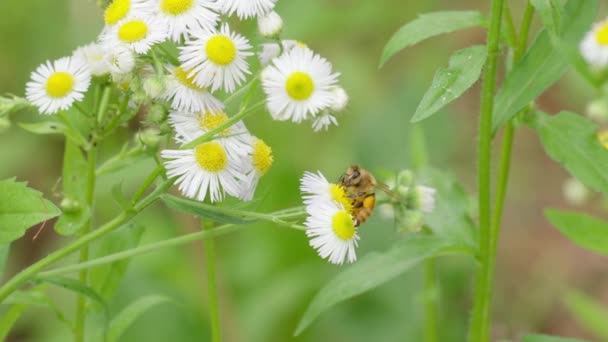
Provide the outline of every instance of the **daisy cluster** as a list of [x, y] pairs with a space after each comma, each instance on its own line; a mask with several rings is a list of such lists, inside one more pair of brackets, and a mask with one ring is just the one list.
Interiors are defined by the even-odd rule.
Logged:
[[[274, 10], [277, 0], [112, 0], [104, 11], [104, 28], [95, 42], [77, 49], [71, 56], [44, 63], [34, 71], [26, 87], [26, 98], [44, 114], [55, 114], [70, 109], [75, 103], [83, 100], [92, 83], [113, 85], [114, 93], [127, 98], [134, 113], [157, 106], [167, 109], [166, 119], [180, 148], [161, 151], [169, 177], [176, 177], [180, 190], [185, 196], [199, 200], [221, 201], [227, 194], [246, 201], [252, 198], [259, 180], [269, 169], [273, 161], [271, 148], [260, 139], [251, 134], [242, 121], [232, 120], [224, 102], [260, 82], [264, 92], [266, 108], [273, 118], [280, 121], [309, 122], [316, 132], [337, 124], [336, 114], [346, 110], [348, 95], [338, 84], [338, 75], [328, 61], [301, 42], [281, 39], [283, 20]], [[255, 47], [245, 35], [234, 31], [230, 26], [240, 20], [257, 20], [259, 34], [266, 40]], [[251, 59], [257, 53], [261, 67], [254, 72]], [[207, 133], [213, 134], [212, 139], [198, 139]]]
[[598, 68], [606, 68], [608, 65], [608, 18], [595, 24], [591, 30], [586, 34], [580, 45], [580, 51], [585, 60], [592, 66]]

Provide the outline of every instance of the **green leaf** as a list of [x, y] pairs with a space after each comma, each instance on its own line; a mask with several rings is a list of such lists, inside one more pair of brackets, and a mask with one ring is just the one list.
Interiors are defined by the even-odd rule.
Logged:
[[[512, 118], [521, 110], [527, 106], [547, 89], [560, 79], [568, 69], [569, 63], [563, 52], [554, 46], [547, 31], [543, 30], [535, 40], [528, 51], [520, 61], [513, 67], [496, 96], [493, 117], [493, 131], [495, 132], [506, 122]], [[597, 13], [597, 0], [570, 0], [566, 6], [565, 14], [562, 27], [564, 34], [561, 38], [563, 42], [573, 45], [577, 44]]]
[[430, 89], [426, 92], [411, 121], [412, 122], [419, 122], [429, 117], [451, 102], [458, 98], [476, 82], [479, 78], [485, 62], [487, 53], [485, 46], [473, 46], [458, 51], [451, 56], [448, 68], [442, 68], [437, 71], [432, 82]]
[[55, 225], [55, 231], [61, 235], [68, 236], [75, 234], [82, 228], [89, 218], [90, 212], [86, 205], [86, 197], [88, 164], [79, 146], [69, 138], [65, 143], [63, 167], [63, 197], [74, 202], [79, 209], [72, 211], [66, 211], [59, 219]]
[[34, 289], [25, 291], [18, 290], [10, 294], [1, 304], [24, 304], [30, 306], [49, 306], [49, 301], [46, 295], [39, 289]]
[[119, 313], [112, 319], [108, 333], [108, 341], [111, 342], [119, 341], [122, 334], [144, 313], [155, 306], [168, 301], [167, 297], [157, 296], [146, 296], [135, 301], [130, 304]]
[[428, 258], [444, 254], [462, 253], [463, 250], [468, 250], [468, 246], [460, 245], [450, 241], [433, 236], [414, 235], [408, 238], [399, 241], [389, 250], [382, 252], [371, 253], [363, 257], [355, 263], [344, 270], [322, 288], [313, 299], [296, 328], [295, 335], [299, 335], [324, 311], [341, 302], [371, 290], [395, 278], [419, 263]]
[[583, 248], [589, 250], [603, 254], [608, 254], [608, 223], [594, 217], [581, 213], [567, 212], [563, 212], [555, 210], [546, 210], [545, 215], [554, 226], [562, 233], [571, 240], [578, 246]]
[[23, 313], [28, 306], [29, 305], [23, 304], [15, 304], [10, 307], [0, 319], [0, 340], [5, 341], [9, 335], [10, 331], [16, 322]]
[[188, 199], [181, 198], [169, 195], [164, 195], [160, 197], [168, 206], [176, 210], [203, 217], [208, 218], [217, 222], [232, 224], [245, 224], [255, 222], [256, 220], [243, 211], [237, 211], [210, 205], [200, 202]]
[[477, 250], [477, 230], [473, 218], [474, 199], [470, 196], [453, 176], [433, 169], [426, 169], [421, 173], [421, 183], [436, 189], [436, 206], [432, 213], [426, 215], [426, 221], [431, 230], [438, 236], [456, 242], [463, 243]]
[[87, 144], [87, 142], [78, 131], [65, 125], [64, 123], [58, 121], [54, 121], [48, 120], [49, 121], [44, 121], [29, 123], [19, 123], [18, 125], [22, 128], [29, 132], [36, 134], [42, 135], [49, 134], [58, 134], [63, 135], [83, 146]]
[[585, 342], [587, 341], [573, 338], [568, 338], [552, 336], [544, 335], [528, 335], [523, 338], [521, 342]]
[[559, 34], [561, 26], [562, 7], [557, 0], [531, 0], [531, 5], [532, 4], [542, 20], [544, 25], [550, 33], [555, 34]]
[[443, 12], [437, 12], [420, 15], [418, 18], [400, 28], [390, 39], [384, 48], [380, 62], [380, 66], [386, 63], [390, 58], [403, 49], [435, 36], [463, 29], [486, 25], [486, 21], [480, 12], [474, 11], [447, 11]]
[[534, 120], [531, 124], [538, 132], [545, 150], [552, 159], [559, 163], [575, 177], [588, 187], [608, 195], [608, 151], [599, 143], [596, 135], [597, 127], [589, 120], [577, 114], [568, 112], [563, 112], [551, 117], [542, 113], [534, 114]]
[[26, 183], [17, 182], [13, 179], [0, 181], [0, 243], [7, 243], [15, 240], [23, 236], [28, 228], [57, 216], [62, 212], [51, 202], [43, 198], [39, 191], [26, 187]]
[[8, 258], [10, 250], [10, 244], [8, 243], [3, 243], [5, 244], [0, 244], [0, 274], [1, 276], [4, 272]]
[[[144, 230], [142, 226], [131, 224], [109, 234], [93, 247], [92, 254], [94, 258], [99, 258], [133, 248], [138, 245]], [[110, 298], [116, 292], [122, 281], [127, 270], [130, 260], [126, 259], [101, 266], [95, 267], [90, 270], [90, 283], [93, 289], [104, 298]]]
[[565, 297], [564, 301], [566, 306], [578, 323], [587, 330], [591, 332], [602, 340], [608, 340], [608, 327], [605, 322], [608, 322], [608, 308], [602, 305], [590, 297], [578, 291], [570, 291]]

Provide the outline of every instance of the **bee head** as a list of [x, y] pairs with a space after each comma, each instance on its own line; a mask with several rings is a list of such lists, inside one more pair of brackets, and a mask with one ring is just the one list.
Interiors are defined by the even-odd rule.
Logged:
[[342, 183], [346, 186], [356, 186], [360, 184], [362, 175], [360, 167], [355, 165], [348, 168], [342, 178]]

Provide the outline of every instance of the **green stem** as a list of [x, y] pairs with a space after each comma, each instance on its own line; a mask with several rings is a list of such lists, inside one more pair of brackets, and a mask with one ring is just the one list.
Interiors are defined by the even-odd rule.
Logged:
[[479, 124], [478, 188], [479, 194], [479, 251], [482, 269], [477, 272], [474, 306], [470, 323], [469, 336], [469, 342], [486, 342], [490, 340], [490, 327], [492, 288], [491, 269], [493, 265], [490, 250], [492, 244], [491, 225], [491, 154], [492, 132], [492, 114], [494, 106], [501, 25], [504, 0], [493, 0], [492, 5], [487, 47], [487, 59], [484, 71], [481, 99], [481, 106]]
[[[217, 291], [216, 282], [215, 259], [215, 245], [214, 238], [211, 237], [207, 239], [206, 238], [204, 247], [205, 251], [205, 259], [207, 278], [208, 297], [212, 336], [212, 342], [221, 342], [221, 329], [219, 313], [218, 295]], [[205, 219], [201, 219], [201, 227], [204, 232], [208, 232], [213, 229], [211, 221]]]
[[55, 251], [24, 269], [0, 287], [0, 303], [6, 299], [6, 297], [16, 290], [22, 285], [33, 278], [40, 272], [47, 267], [79, 250], [83, 247], [113, 231], [128, 222], [139, 213], [152, 204], [173, 185], [176, 179], [170, 179], [164, 183], [148, 196], [140, 201], [130, 211], [124, 211], [119, 215], [96, 230], [82, 236], [70, 244], [62, 248]]
[[97, 114], [97, 121], [99, 125], [102, 125], [108, 108], [109, 103], [112, 93], [112, 89], [110, 86], [106, 86], [103, 91], [102, 99], [101, 100]]
[[220, 125], [213, 129], [209, 131], [200, 137], [183, 146], [182, 149], [187, 149], [192, 148], [202, 143], [210, 140], [217, 134], [230, 127], [247, 116], [253, 113], [264, 106], [264, 102], [260, 102], [250, 107], [243, 109], [238, 113]]
[[438, 331], [438, 306], [439, 286], [436, 271], [435, 259], [427, 259], [424, 264], [424, 294], [425, 320], [425, 328], [424, 330], [425, 342], [435, 342], [439, 341], [437, 333]]

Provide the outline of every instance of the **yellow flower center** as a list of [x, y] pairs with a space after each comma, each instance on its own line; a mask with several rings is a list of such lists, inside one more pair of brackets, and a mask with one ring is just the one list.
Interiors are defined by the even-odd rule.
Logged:
[[269, 170], [272, 165], [274, 160], [272, 155], [272, 151], [271, 147], [267, 145], [264, 141], [260, 139], [256, 139], [256, 142], [254, 143], [252, 156], [254, 168], [258, 171], [259, 174], [263, 175]]
[[[227, 114], [221, 111], [217, 111], [215, 112], [208, 112], [199, 114], [198, 118], [199, 126], [202, 130], [208, 131], [216, 128], [228, 120]], [[226, 129], [219, 133], [219, 134], [224, 136], [230, 134], [230, 128], [226, 128]]]
[[348, 197], [344, 188], [344, 187], [338, 184], [332, 184], [334, 183], [330, 184], [330, 195], [333, 201], [334, 201], [340, 204], [344, 207], [344, 209], [350, 212], [352, 209], [352, 202]]
[[604, 130], [597, 133], [598, 140], [602, 145], [604, 148], [608, 149], [608, 130]]
[[596, 38], [599, 45], [608, 46], [608, 23], [605, 24], [597, 31]]
[[130, 0], [115, 0], [106, 8], [104, 15], [104, 20], [107, 25], [111, 25], [115, 24], [126, 16], [129, 11], [130, 7]]
[[353, 220], [349, 212], [345, 211], [340, 211], [332, 218], [332, 228], [336, 236], [342, 240], [351, 240], [354, 236], [356, 232]]
[[161, 0], [161, 9], [164, 13], [176, 16], [184, 13], [191, 9], [193, 5], [194, 0]]
[[146, 23], [140, 20], [133, 20], [125, 23], [119, 28], [118, 35], [119, 39], [125, 42], [130, 43], [136, 42], [146, 37], [148, 30]]
[[174, 76], [184, 85], [189, 88], [199, 91], [205, 91], [207, 90], [203, 87], [198, 86], [194, 81], [194, 77], [190, 77], [188, 76], [190, 72], [191, 71], [186, 71], [182, 68], [177, 66], [174, 70]]
[[228, 162], [227, 155], [223, 147], [219, 143], [215, 142], [209, 142], [198, 145], [195, 149], [194, 152], [196, 160], [200, 167], [205, 170], [211, 172], [219, 172], [225, 169]]
[[301, 72], [295, 72], [288, 77], [286, 84], [286, 90], [289, 96], [293, 99], [298, 101], [302, 101], [306, 100], [310, 97], [314, 90], [314, 83], [311, 77], [307, 73]]
[[224, 66], [232, 63], [236, 56], [237, 49], [235, 45], [229, 37], [222, 35], [217, 35], [208, 40], [206, 47], [206, 53], [209, 60], [218, 65]]
[[54, 72], [48, 79], [46, 85], [46, 89], [47, 93], [50, 97], [59, 98], [64, 97], [70, 93], [73, 89], [75, 81], [73, 76], [69, 73], [65, 72]]

